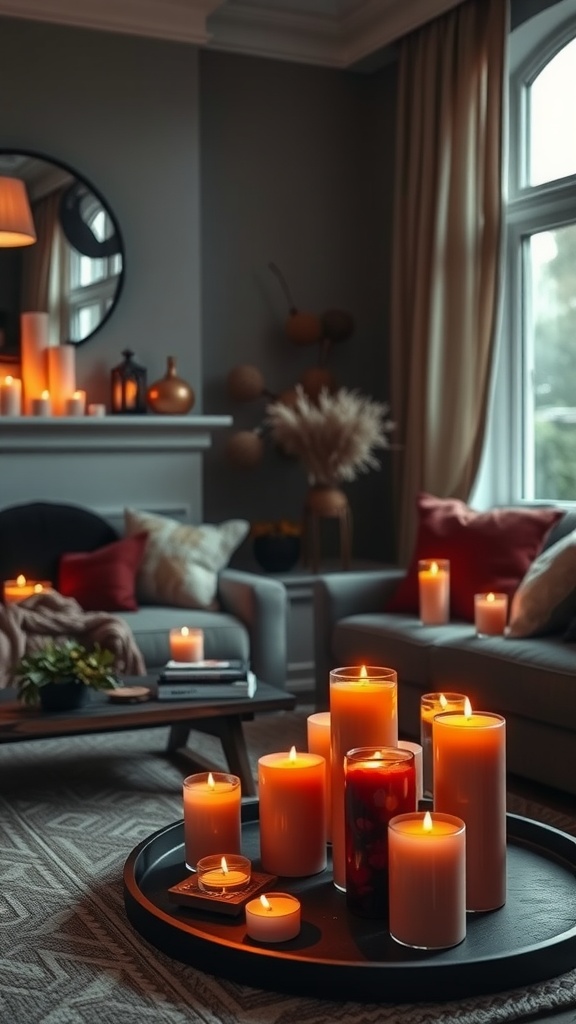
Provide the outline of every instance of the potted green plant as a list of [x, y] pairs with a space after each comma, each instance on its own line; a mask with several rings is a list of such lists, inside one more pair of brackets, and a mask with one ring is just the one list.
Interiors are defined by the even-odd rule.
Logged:
[[116, 686], [117, 678], [113, 667], [115, 658], [113, 653], [97, 644], [90, 651], [74, 638], [58, 642], [51, 640], [42, 649], [24, 655], [15, 669], [14, 681], [20, 699], [27, 705], [40, 705], [44, 711], [69, 710], [81, 706], [85, 701], [90, 689], [99, 690], [112, 689]]

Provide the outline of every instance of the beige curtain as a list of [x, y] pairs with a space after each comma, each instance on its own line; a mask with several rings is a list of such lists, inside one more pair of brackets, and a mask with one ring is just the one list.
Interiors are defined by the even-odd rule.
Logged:
[[63, 189], [58, 189], [33, 204], [33, 214], [37, 235], [37, 243], [23, 251], [23, 267], [21, 297], [21, 311], [40, 311], [49, 313], [48, 338], [53, 345], [69, 338], [69, 312], [66, 297], [69, 292], [69, 250], [59, 222], [59, 207]]
[[469, 0], [408, 37], [400, 43], [393, 257], [391, 338], [392, 406], [400, 449], [396, 456], [395, 473], [398, 555], [401, 564], [410, 559], [416, 522], [416, 497], [419, 491], [467, 499], [473, 484], [481, 454], [498, 311], [502, 213], [503, 124], [508, 16], [507, 0]]

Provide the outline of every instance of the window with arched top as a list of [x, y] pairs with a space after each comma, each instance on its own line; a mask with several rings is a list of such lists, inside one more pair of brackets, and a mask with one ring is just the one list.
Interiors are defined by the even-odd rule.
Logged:
[[477, 500], [489, 504], [521, 501], [576, 502], [576, 0], [560, 0], [510, 33], [510, 57], [506, 226], [503, 259], [504, 296], [493, 401], [484, 460], [476, 490]]

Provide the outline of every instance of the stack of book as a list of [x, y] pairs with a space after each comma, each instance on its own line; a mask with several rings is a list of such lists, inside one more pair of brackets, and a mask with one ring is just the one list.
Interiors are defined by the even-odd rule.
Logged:
[[256, 679], [245, 660], [207, 660], [192, 662], [168, 661], [157, 680], [157, 696], [158, 700], [199, 699], [205, 700], [218, 699], [252, 697], [256, 689]]

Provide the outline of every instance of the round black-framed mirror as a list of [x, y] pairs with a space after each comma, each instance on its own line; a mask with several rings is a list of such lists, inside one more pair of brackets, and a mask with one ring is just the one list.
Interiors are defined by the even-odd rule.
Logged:
[[25, 247], [0, 247], [0, 361], [18, 361], [20, 349], [20, 313], [28, 311], [48, 312], [49, 342], [82, 344], [92, 338], [108, 319], [116, 306], [123, 287], [125, 267], [125, 250], [119, 224], [107, 201], [88, 179], [60, 160], [35, 151], [0, 148], [0, 177], [17, 178], [25, 183], [36, 232], [36, 242]]

